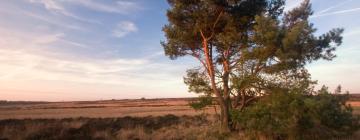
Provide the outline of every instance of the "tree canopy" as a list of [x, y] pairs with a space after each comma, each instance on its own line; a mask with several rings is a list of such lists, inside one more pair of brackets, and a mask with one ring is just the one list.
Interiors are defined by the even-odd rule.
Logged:
[[313, 24], [309, 22], [309, 18], [313, 13], [309, 0], [304, 0], [300, 6], [286, 12], [283, 11], [284, 9], [285, 0], [168, 0], [170, 7], [167, 12], [167, 15], [169, 23], [162, 28], [167, 39], [161, 43], [164, 49], [165, 55], [173, 59], [185, 56], [191, 56], [197, 59], [200, 63], [200, 67], [195, 68], [188, 70], [184, 80], [191, 92], [215, 96], [220, 106], [222, 127], [224, 131], [229, 131], [232, 122], [229, 115], [231, 110], [241, 110], [264, 95], [271, 94], [277, 89], [298, 90], [311, 94], [309, 88], [314, 82], [310, 80], [310, 76], [304, 65], [320, 59], [331, 60], [335, 57], [334, 49], [342, 43], [342, 35], [343, 29], [337, 28], [331, 30], [319, 36], [315, 35], [316, 30]]

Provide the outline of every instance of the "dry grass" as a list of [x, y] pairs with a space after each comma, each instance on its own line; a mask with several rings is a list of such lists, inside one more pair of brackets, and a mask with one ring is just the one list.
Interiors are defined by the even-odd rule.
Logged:
[[[212, 107], [202, 111], [197, 112], [187, 106], [189, 99], [159, 99], [157, 100], [134, 100], [79, 102], [33, 103], [0, 104], [0, 139], [18, 140], [27, 139], [31, 140], [52, 139], [56, 140], [73, 139], [79, 139], [114, 140], [118, 139], [143, 140], [180, 140], [184, 139], [191, 140], [204, 139], [208, 140], [225, 139], [245, 139], [244, 135], [240, 133], [233, 133], [225, 135], [219, 133], [218, 123]], [[356, 101], [349, 102], [354, 108], [354, 114], [360, 114], [360, 102]], [[360, 131], [353, 135], [344, 139], [360, 139]], [[209, 113], [205, 116], [200, 114], [204, 113]]]
[[[236, 132], [224, 135], [219, 132], [219, 125], [213, 115], [182, 116], [168, 115], [165, 116], [149, 117], [133, 117], [111, 118], [86, 118], [64, 119], [46, 119], [0, 120], [0, 140], [21, 140], [25, 139], [30, 140], [65, 140], [69, 139], [90, 140], [200, 140], [215, 140], [224, 139], [228, 140], [247, 139], [242, 133]], [[350, 136], [346, 138], [334, 138], [337, 140], [345, 140], [360, 139], [360, 131], [353, 136]], [[267, 140], [264, 136], [262, 139]]]
[[52, 139], [99, 139], [111, 139], [127, 139], [134, 140], [138, 139], [145, 140], [192, 139], [217, 139], [225, 137], [218, 132], [217, 123], [212, 121], [204, 116], [183, 116], [179, 117], [174, 115], [165, 115], [167, 116], [150, 117], [152, 116], [144, 117], [133, 117], [111, 118], [87, 118], [65, 119], [39, 119], [9, 120], [0, 120], [0, 139], [18, 140], [25, 139], [33, 140]]
[[[23, 103], [14, 103], [0, 104], [0, 119], [21, 119], [30, 118], [34, 119], [45, 118], [57, 118], [55, 119], [70, 118], [84, 117], [93, 118], [109, 118], [129, 116], [133, 116], [142, 117], [150, 115], [155, 116], [162, 116], [168, 114], [172, 114], [180, 116], [183, 115], [198, 115], [202, 113], [214, 114], [214, 108], [208, 108], [203, 111], [195, 111], [188, 106], [189, 99], [151, 99], [149, 100], [118, 100], [96, 101], [70, 102], [47, 102], [33, 103], [29, 102]], [[349, 103], [355, 108], [354, 113], [356, 114], [360, 114], [360, 101], [350, 101]]]
[[[129, 116], [138, 116], [138, 117], [151, 115], [154, 116], [160, 116], [168, 114], [180, 115], [198, 115], [205, 112], [197, 112], [192, 109], [188, 106], [188, 99], [153, 99], [149, 100], [118, 100], [96, 101], [72, 102], [39, 103], [33, 104], [29, 103], [23, 104], [0, 104], [0, 119], [18, 119], [31, 118], [35, 119], [40, 118], [58, 118], [56, 119], [67, 118], [85, 117], [94, 118], [109, 118]], [[210, 108], [204, 111], [212, 115], [214, 112], [213, 108]]]
[[354, 107], [360, 107], [360, 101], [350, 101], [348, 102], [347, 103]]

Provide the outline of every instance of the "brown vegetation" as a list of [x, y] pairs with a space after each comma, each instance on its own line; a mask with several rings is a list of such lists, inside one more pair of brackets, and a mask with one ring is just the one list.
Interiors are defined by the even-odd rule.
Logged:
[[[213, 108], [208, 108], [201, 111], [195, 111], [189, 108], [188, 104], [191, 99], [157, 99], [155, 100], [120, 100], [98, 101], [74, 102], [66, 102], [48, 103], [50, 102], [18, 104], [13, 103], [7, 104], [4, 103], [0, 105], [0, 139], [18, 140], [23, 139], [34, 139], [38, 140], [45, 139], [133, 139], [147, 140], [156, 139], [235, 139], [244, 138], [244, 135], [240, 133], [231, 133], [227, 135], [220, 134], [219, 122], [216, 115], [200, 115], [206, 113], [214, 114]], [[352, 101], [348, 103], [354, 105], [354, 113], [359, 113], [360, 105], [359, 101]], [[355, 139], [360, 137], [358, 133], [352, 136], [348, 139]], [[173, 115], [165, 115], [167, 114], [175, 114]]]
[[[209, 117], [209, 115], [203, 114], [204, 115], [188, 116], [181, 116], [169, 115], [153, 117], [154, 116], [140, 117], [135, 117], [107, 118], [78, 118], [56, 119], [12, 119], [0, 120], [0, 140], [20, 140], [24, 139], [31, 140], [63, 140], [67, 139], [108, 140], [124, 139], [131, 140], [166, 140], [170, 139], [175, 140], [189, 139], [187, 140], [205, 139], [209, 140], [226, 139], [246, 139], [242, 133], [232, 133], [225, 135], [220, 133], [219, 122], [213, 117], [219, 117], [213, 115]], [[359, 133], [344, 139], [356, 139], [360, 138], [360, 133]]]
[[36, 140], [47, 139], [99, 139], [97, 140], [106, 139], [216, 139], [222, 136], [217, 132], [216, 125], [212, 122], [211, 122], [203, 116], [183, 116], [179, 117], [174, 115], [164, 115], [166, 116], [151, 117], [153, 116], [143, 117], [133, 117], [111, 118], [94, 118], [48, 119], [28, 119], [18, 120], [12, 119], [0, 121], [0, 139], [9, 139], [13, 140], [22, 139]]
[[34, 119], [41, 118], [48, 118], [52, 119], [55, 118], [59, 119], [64, 118], [75, 118], [79, 117], [100, 118], [109, 118], [129, 116], [139, 116], [137, 117], [153, 115], [154, 116], [159, 116], [168, 114], [172, 114], [180, 116], [183, 115], [198, 115], [204, 112], [212, 114], [214, 112], [213, 108], [209, 108], [203, 111], [195, 111], [188, 106], [188, 102], [194, 99], [190, 98], [180, 99], [157, 99], [135, 100], [116, 100], [94, 101], [68, 102], [53, 102], [33, 103], [29, 102], [25, 103], [15, 103], [11, 102], [0, 104], [0, 119], [19, 119], [30, 118]]

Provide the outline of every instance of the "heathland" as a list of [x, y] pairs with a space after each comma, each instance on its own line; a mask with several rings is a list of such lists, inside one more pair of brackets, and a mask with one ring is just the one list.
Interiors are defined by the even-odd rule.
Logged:
[[[0, 103], [0, 139], [7, 139], [11, 140], [22, 139], [96, 139], [174, 139], [238, 139], [244, 135], [240, 133], [233, 133], [226, 135], [219, 133], [218, 111], [218, 107], [208, 107], [202, 110], [196, 111], [189, 106], [189, 102], [195, 100], [192, 98], [178, 98], [176, 99], [151, 99], [119, 100], [88, 101], [68, 102], [6, 102], [4, 101]], [[352, 96], [348, 103], [352, 105], [354, 109], [354, 114], [360, 114], [360, 100], [357, 99], [358, 96]], [[355, 139], [360, 138], [360, 132], [346, 138], [347, 139]]]

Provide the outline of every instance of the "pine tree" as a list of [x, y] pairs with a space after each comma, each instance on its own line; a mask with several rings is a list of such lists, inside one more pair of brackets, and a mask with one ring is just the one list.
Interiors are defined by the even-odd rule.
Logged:
[[202, 67], [189, 70], [187, 77], [184, 78], [185, 82], [189, 87], [190, 91], [199, 93], [208, 94], [215, 96], [222, 112], [220, 112], [221, 126], [224, 133], [230, 131], [230, 111], [236, 109], [241, 109], [264, 94], [271, 94], [272, 90], [279, 88], [284, 88], [295, 87], [299, 89], [303, 89], [307, 87], [310, 83], [308, 74], [304, 66], [309, 63], [319, 59], [332, 60], [335, 56], [333, 53], [335, 47], [341, 45], [342, 36], [341, 38], [342, 29], [334, 29], [318, 37], [314, 35], [315, 29], [308, 19], [312, 15], [311, 4], [306, 0], [298, 7], [288, 12], [283, 13], [284, 5], [284, 0], [168, 0], [170, 7], [167, 12], [167, 15], [169, 23], [163, 27], [166, 37], [166, 41], [161, 42], [166, 55], [173, 59], [180, 57], [189, 55], [197, 59]]

